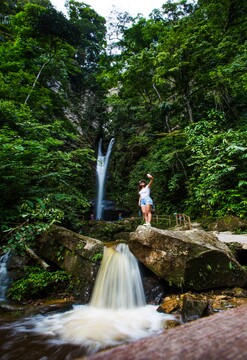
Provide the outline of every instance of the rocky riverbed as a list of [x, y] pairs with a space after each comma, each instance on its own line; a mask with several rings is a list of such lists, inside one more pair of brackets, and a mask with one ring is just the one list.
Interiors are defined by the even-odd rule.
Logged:
[[[164, 297], [161, 303], [157, 305], [157, 311], [176, 315], [177, 317], [181, 317], [182, 322], [188, 322], [203, 317], [212, 315], [219, 312], [245, 304], [247, 304], [247, 289], [239, 288], [234, 288], [232, 289], [223, 289], [213, 290], [206, 292], [198, 293], [190, 292], [171, 294]], [[66, 298], [62, 299], [39, 299], [22, 303], [4, 301], [0, 303], [0, 319], [8, 320], [22, 317], [38, 315], [45, 315], [68, 311], [72, 309], [74, 304], [75, 306], [79, 303], [72, 298]]]

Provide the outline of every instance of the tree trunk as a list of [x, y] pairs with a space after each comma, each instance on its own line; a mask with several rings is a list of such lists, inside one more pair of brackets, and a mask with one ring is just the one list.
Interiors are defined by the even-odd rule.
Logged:
[[36, 261], [37, 261], [40, 266], [45, 270], [49, 270], [50, 266], [41, 258], [36, 254], [33, 250], [26, 246], [25, 249], [27, 253], [28, 253], [30, 257], [34, 259]]
[[31, 90], [27, 96], [25, 100], [24, 105], [27, 104], [28, 101], [30, 97], [32, 92], [34, 89], [41, 74], [44, 68], [51, 60], [50, 58], [49, 60], [44, 63], [41, 68], [37, 75], [33, 84]]

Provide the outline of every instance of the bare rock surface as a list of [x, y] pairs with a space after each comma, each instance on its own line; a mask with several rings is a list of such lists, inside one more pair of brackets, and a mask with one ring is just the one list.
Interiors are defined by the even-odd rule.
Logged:
[[238, 286], [244, 288], [247, 284], [247, 271], [239, 264], [227, 245], [221, 241], [212, 233], [197, 229], [181, 231], [162, 230], [157, 228], [152, 227], [138, 226], [135, 232], [130, 233], [129, 247], [133, 254], [148, 268], [159, 277], [179, 287], [194, 290], [202, 290], [215, 288], [232, 287]]
[[212, 316], [200, 319], [165, 331], [158, 335], [129, 344], [110, 349], [87, 357], [83, 357], [84, 360], [103, 360], [107, 359], [122, 360], [164, 360], [200, 360], [204, 359], [213, 360], [245, 360], [247, 357], [247, 338], [246, 334], [247, 312], [247, 305], [243, 305], [234, 309], [230, 309]]
[[247, 234], [234, 234], [228, 231], [226, 232], [215, 232], [216, 237], [222, 242], [226, 243], [233, 242], [237, 242], [244, 245], [243, 248], [247, 249]]

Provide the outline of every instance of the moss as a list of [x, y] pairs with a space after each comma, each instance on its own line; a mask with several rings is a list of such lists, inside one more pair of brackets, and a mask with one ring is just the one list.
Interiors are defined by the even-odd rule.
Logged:
[[25, 275], [23, 278], [16, 281], [12, 284], [8, 292], [8, 298], [12, 300], [22, 301], [37, 298], [47, 297], [52, 297], [56, 294], [63, 291], [71, 289], [70, 284], [71, 276], [64, 271], [60, 270], [55, 272], [49, 272], [37, 267], [25, 267]]
[[236, 232], [247, 230], [247, 221], [243, 219], [239, 218], [235, 216], [230, 215], [222, 218], [220, 218], [213, 222], [208, 225], [208, 230], [225, 231], [231, 231], [233, 232], [238, 231]]
[[114, 241], [115, 236], [119, 233], [126, 232], [131, 232], [135, 230], [138, 225], [140, 225], [141, 221], [140, 219], [135, 219], [131, 220], [124, 220], [108, 223], [110, 222], [103, 221], [85, 222], [81, 229], [81, 233], [85, 236], [88, 236], [94, 238], [99, 239], [102, 241], [107, 242]]

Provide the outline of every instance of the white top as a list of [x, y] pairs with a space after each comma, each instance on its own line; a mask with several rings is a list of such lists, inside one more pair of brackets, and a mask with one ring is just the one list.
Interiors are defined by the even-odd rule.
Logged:
[[149, 197], [150, 195], [150, 188], [147, 184], [147, 186], [142, 188], [139, 192], [141, 199], [146, 198], [144, 197]]

